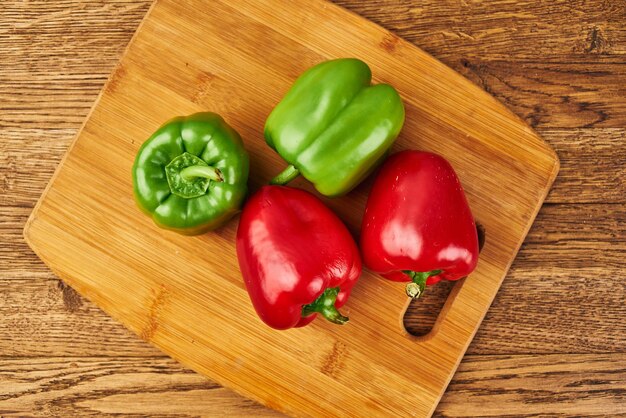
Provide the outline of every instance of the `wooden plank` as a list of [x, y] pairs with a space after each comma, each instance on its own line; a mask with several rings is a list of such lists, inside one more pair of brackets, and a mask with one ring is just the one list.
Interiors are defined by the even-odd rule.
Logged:
[[546, 201], [550, 203], [626, 203], [626, 148], [623, 143], [626, 136], [626, 129], [621, 128], [611, 129], [599, 129], [541, 130], [542, 137], [554, 147], [561, 161], [561, 169], [553, 187]]
[[520, 417], [541, 416], [575, 417], [606, 416], [622, 416], [626, 414], [626, 354], [622, 353], [599, 355], [555, 355], [489, 356], [467, 357], [459, 369], [439, 407], [436, 416], [460, 417], [491, 416], [495, 417], [512, 416]]
[[[418, 8], [405, 1], [365, 2], [350, 2], [343, 0], [340, 4], [379, 23], [426, 50], [486, 89], [534, 126], [541, 128], [594, 126], [621, 127], [626, 120], [626, 107], [620, 98], [625, 95], [626, 69], [622, 56], [626, 42], [626, 31], [621, 23], [626, 11], [610, 2], [603, 2], [600, 6], [582, 1], [567, 9], [571, 13], [584, 13], [585, 19], [567, 17], [568, 13], [555, 13], [552, 3], [499, 1], [489, 3], [473, 2], [430, 1]], [[147, 1], [112, 2], [96, 1], [85, 7], [75, 0], [67, 0], [52, 8], [44, 3], [35, 4], [26, 11], [22, 2], [8, 2], [3, 17], [4, 30], [11, 33], [11, 38], [0, 38], [0, 49], [6, 52], [5, 61], [11, 64], [0, 68], [0, 105], [4, 109], [0, 116], [0, 126], [21, 127], [35, 124], [41, 128], [78, 127], [151, 2]]]
[[[552, 3], [525, 1], [494, 0], [490, 2], [425, 0], [417, 3], [405, 0], [379, 0], [364, 2], [348, 0], [335, 0], [334, 2], [383, 26], [445, 60], [449, 58], [456, 60], [459, 56], [495, 59], [526, 60], [542, 57], [548, 60], [565, 61], [594, 56], [599, 60], [623, 55], [626, 51], [624, 44], [626, 33], [623, 23], [626, 11], [621, 3], [607, 1], [592, 3], [581, 0]], [[53, 42], [53, 46], [62, 44], [52, 36], [57, 33], [66, 37], [64, 41], [81, 42], [81, 38], [86, 42], [90, 34], [99, 33], [105, 35], [97, 41], [104, 51], [109, 51], [118, 40], [117, 36], [126, 36], [127, 42], [150, 4], [151, 0], [129, 0], [115, 1], [95, 0], [86, 5], [77, 0], [63, 0], [51, 5], [44, 2], [37, 2], [27, 5], [17, 0], [8, 0], [2, 4], [3, 20], [0, 24], [0, 30], [10, 30], [20, 50], [33, 47], [27, 36], [34, 30], [41, 37], [37, 41], [41, 51], [50, 46], [42, 42]], [[70, 48], [88, 53], [95, 49], [79, 42]], [[72, 21], [72, 26], [64, 24]]]
[[603, 268], [596, 265], [589, 268], [574, 269], [546, 268], [530, 266], [523, 268], [513, 268], [485, 319], [484, 325], [478, 331], [473, 344], [468, 351], [473, 354], [490, 354], [511, 353], [515, 354], [584, 353], [622, 352], [626, 346], [626, 305], [626, 287], [624, 283], [624, 267]]
[[124, 356], [145, 357], [162, 356], [161, 352], [137, 337], [90, 302], [85, 300], [72, 289], [55, 278], [35, 277], [0, 280], [0, 336], [0, 354], [6, 356]]
[[[8, 358], [0, 358], [0, 386], [6, 389], [0, 395], [0, 412], [3, 417], [23, 416], [112, 416], [117, 413], [126, 416], [145, 416], [184, 417], [201, 415], [211, 417], [276, 416], [280, 415], [213, 383], [166, 358], [124, 358], [78, 357]], [[435, 413], [435, 417], [513, 416], [517, 417], [546, 416], [572, 417], [626, 414], [626, 353], [599, 355], [532, 355], [510, 356], [467, 356], [457, 372]]]
[[593, 56], [599, 59], [615, 57], [621, 63], [620, 56], [626, 54], [626, 30], [623, 24], [626, 14], [624, 3], [619, 1], [560, 0], [551, 2], [529, 1], [494, 0], [487, 2], [467, 0], [425, 0], [417, 2], [406, 0], [392, 0], [361, 2], [346, 0], [336, 0], [335, 2], [395, 32], [402, 37], [418, 45], [427, 51], [436, 55], [449, 64], [448, 60], [456, 61], [459, 57], [513, 60], [550, 60], [561, 62]]
[[[621, 204], [608, 204], [606, 205], [545, 205], [541, 217], [551, 219], [550, 223], [544, 224], [543, 228], [534, 228], [530, 233], [515, 263], [529, 267], [541, 266], [552, 267], [557, 266], [572, 269], [583, 269], [591, 266], [623, 268], [624, 260], [620, 256], [626, 249], [626, 207]], [[604, 247], [600, 242], [606, 243]]]
[[152, 1], [112, 0], [97, 0], [86, 3], [74, 0], [61, 0], [53, 3], [35, 2], [3, 1], [1, 6], [0, 34], [7, 34], [11, 36], [0, 36], [0, 48], [3, 64], [0, 68], [0, 127], [30, 127], [55, 129], [72, 128], [76, 129], [82, 122], [107, 77]]
[[[76, 129], [58, 129], [24, 128], [18, 129], [0, 128], [0, 207], [15, 207], [32, 208], [42, 192], [76, 133]], [[24, 223], [27, 215], [27, 211], [17, 211], [12, 215]]]
[[198, 374], [181, 366], [173, 360], [166, 358], [116, 357], [49, 357], [45, 358], [0, 358], [0, 385], [3, 389], [0, 395], [0, 413], [2, 417], [95, 416], [101, 417], [121, 414], [132, 417], [142, 416], [185, 417], [191, 416], [274, 417], [281, 415], [215, 384]]
[[455, 67], [465, 76], [492, 94], [533, 127], [553, 128], [606, 127], [622, 128], [626, 123], [626, 103], [623, 99], [626, 95], [626, 57], [619, 63], [602, 63], [593, 58], [572, 63], [568, 62], [557, 62], [551, 63], [540, 59], [532, 62], [520, 62], [508, 60], [498, 61], [488, 61], [484, 59], [472, 59], [462, 58]]
[[15, 277], [50, 277], [50, 271], [32, 251], [25, 242], [23, 236], [23, 227], [29, 215], [32, 211], [32, 207], [8, 206], [0, 206], [0, 278]]

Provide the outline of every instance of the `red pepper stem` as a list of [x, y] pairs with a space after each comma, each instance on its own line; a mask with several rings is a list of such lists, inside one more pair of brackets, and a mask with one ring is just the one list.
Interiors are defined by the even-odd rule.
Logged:
[[403, 270], [403, 273], [407, 274], [411, 279], [412, 281], [405, 286], [406, 294], [413, 299], [417, 299], [424, 293], [426, 286], [427, 279], [432, 276], [442, 273], [442, 270], [434, 270], [427, 272], [417, 272], [409, 270]]
[[302, 311], [302, 317], [306, 317], [314, 313], [320, 313], [328, 320], [336, 324], [342, 325], [348, 322], [349, 318], [342, 315], [335, 306], [336, 299], [340, 289], [339, 287], [326, 289], [314, 302], [303, 306]]
[[284, 185], [288, 183], [294, 179], [299, 176], [300, 172], [295, 166], [289, 165], [286, 169], [271, 180], [269, 184], [276, 185]]

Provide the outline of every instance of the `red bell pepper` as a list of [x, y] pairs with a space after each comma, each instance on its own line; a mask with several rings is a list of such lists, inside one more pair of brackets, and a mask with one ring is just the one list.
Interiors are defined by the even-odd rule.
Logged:
[[320, 313], [331, 322], [342, 324], [349, 320], [337, 311], [346, 301], [361, 272], [361, 260], [356, 243], [345, 226], [335, 214], [313, 195], [305, 191], [283, 186], [264, 186], [250, 198], [243, 210], [237, 232], [236, 247], [241, 272], [253, 305], [260, 318], [268, 325], [276, 329], [285, 329], [307, 325]]
[[396, 281], [410, 281], [405, 290], [410, 297], [417, 298], [424, 292], [425, 287], [441, 280], [457, 280], [470, 274], [477, 265], [479, 246], [476, 225], [460, 182], [451, 165], [442, 157], [436, 154], [408, 150], [393, 155], [385, 162], [377, 176], [369, 196], [362, 225], [360, 244], [364, 265], [388, 279]]

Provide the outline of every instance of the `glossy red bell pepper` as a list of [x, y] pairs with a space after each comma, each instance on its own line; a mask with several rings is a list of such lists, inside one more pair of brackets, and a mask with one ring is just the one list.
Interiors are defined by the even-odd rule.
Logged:
[[320, 313], [331, 322], [342, 324], [349, 320], [337, 311], [346, 301], [361, 272], [361, 260], [356, 243], [341, 220], [316, 197], [305, 191], [283, 186], [265, 186], [249, 199], [242, 212], [236, 240], [237, 254], [242, 275], [253, 305], [260, 318], [268, 325], [276, 329], [285, 329], [304, 326], [309, 323]]
[[364, 264], [372, 270], [393, 281], [409, 281], [406, 290], [409, 297], [418, 298], [424, 291], [426, 286], [442, 280], [455, 280], [465, 277], [473, 271], [477, 264], [479, 249], [476, 225], [460, 182], [453, 168], [443, 157], [431, 153], [408, 150], [393, 155], [385, 162], [377, 176], [369, 196], [362, 225], [360, 244]]

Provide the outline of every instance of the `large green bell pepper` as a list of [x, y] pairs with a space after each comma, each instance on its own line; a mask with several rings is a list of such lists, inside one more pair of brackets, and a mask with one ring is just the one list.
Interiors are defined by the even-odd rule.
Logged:
[[303, 73], [296, 81], [283, 99], [270, 114], [265, 125], [265, 137], [267, 144], [279, 153], [290, 165], [271, 182], [275, 184], [285, 184], [300, 174], [313, 183], [319, 192], [328, 196], [342, 195], [348, 192], [365, 178], [385, 156], [403, 126], [405, 113], [402, 101], [396, 90], [388, 84], [371, 85], [371, 72], [367, 64], [357, 59], [338, 59], [320, 63]]
[[141, 147], [136, 157], [132, 171], [135, 198], [140, 208], [150, 216], [158, 226], [188, 235], [199, 234], [219, 227], [239, 211], [247, 192], [247, 181], [249, 166], [248, 156], [238, 133], [233, 129], [217, 114], [207, 112], [172, 119], [159, 128]]

